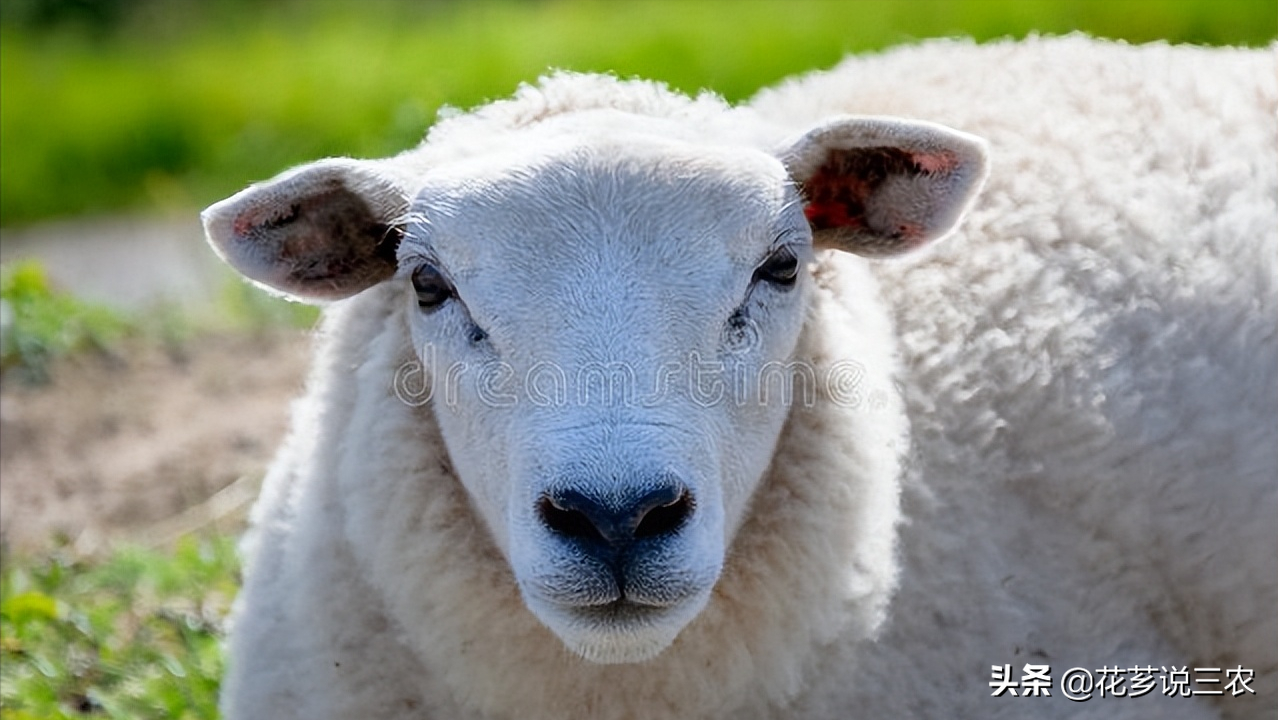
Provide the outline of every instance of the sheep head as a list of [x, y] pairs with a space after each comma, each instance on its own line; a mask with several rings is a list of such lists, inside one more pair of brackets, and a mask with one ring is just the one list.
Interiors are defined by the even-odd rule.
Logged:
[[835, 118], [775, 150], [690, 128], [686, 122], [598, 108], [546, 118], [447, 162], [326, 160], [298, 169], [208, 208], [203, 217], [211, 243], [232, 266], [279, 293], [306, 300], [341, 300], [381, 282], [399, 284], [412, 342], [434, 383], [430, 404], [454, 470], [513, 573], [528, 609], [575, 653], [599, 663], [640, 662], [658, 655], [708, 603], [730, 545], [765, 472], [793, 401], [790, 364], [813, 283], [807, 267], [815, 249], [833, 248], [867, 256], [897, 255], [940, 238], [954, 226], [986, 174], [982, 141], [935, 125], [882, 118]]

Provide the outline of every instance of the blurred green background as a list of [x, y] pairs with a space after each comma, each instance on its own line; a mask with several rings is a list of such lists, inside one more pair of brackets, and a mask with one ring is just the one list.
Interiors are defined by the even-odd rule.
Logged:
[[212, 0], [3, 0], [0, 30], [0, 226], [13, 227], [59, 216], [202, 206], [291, 164], [324, 155], [379, 156], [417, 142], [442, 103], [465, 107], [499, 96], [552, 67], [653, 77], [687, 91], [709, 87], [736, 101], [788, 74], [832, 65], [842, 56], [927, 37], [964, 35], [982, 39], [1079, 30], [1114, 39], [1261, 45], [1278, 37], [1278, 3], [1270, 0], [652, 0], [629, 2], [571, 0], [466, 2], [370, 0], [363, 2]]

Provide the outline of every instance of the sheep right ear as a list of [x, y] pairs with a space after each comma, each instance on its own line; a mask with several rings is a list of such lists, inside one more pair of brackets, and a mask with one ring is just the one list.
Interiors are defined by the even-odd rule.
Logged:
[[833, 118], [796, 139], [779, 156], [800, 190], [816, 245], [873, 257], [897, 255], [934, 242], [951, 232], [970, 205], [988, 175], [986, 143], [980, 138], [932, 123], [888, 117], [848, 116]]
[[270, 290], [304, 301], [325, 301], [349, 297], [392, 276], [397, 268], [396, 255], [400, 234], [394, 223], [408, 208], [408, 196], [397, 184], [377, 170], [374, 162], [345, 159], [327, 159], [296, 168], [266, 182], [255, 185], [206, 209], [201, 215], [208, 240], [219, 256], [247, 277]]

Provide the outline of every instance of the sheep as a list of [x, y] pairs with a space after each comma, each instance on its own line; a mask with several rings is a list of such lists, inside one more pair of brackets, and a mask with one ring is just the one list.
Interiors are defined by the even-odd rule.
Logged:
[[[235, 609], [223, 703], [226, 718], [1260, 718], [1278, 691], [1278, 442], [1278, 145], [1278, 51], [1129, 45], [1072, 37], [986, 44], [939, 40], [846, 60], [834, 69], [789, 80], [734, 108], [709, 93], [689, 98], [651, 82], [560, 72], [477, 110], [443, 116], [419, 147], [385, 160], [323, 159], [236, 194], [204, 211], [206, 234], [219, 254], [251, 280], [290, 298], [327, 304], [307, 393], [294, 408], [294, 428], [268, 474], [245, 541], [246, 583]], [[1078, 667], [1093, 674], [1086, 702]]]

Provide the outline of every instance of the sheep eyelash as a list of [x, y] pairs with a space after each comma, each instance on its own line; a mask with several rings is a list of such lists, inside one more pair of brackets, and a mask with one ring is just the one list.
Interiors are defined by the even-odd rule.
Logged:
[[405, 239], [412, 239], [421, 241], [425, 230], [431, 224], [427, 215], [420, 211], [408, 211], [391, 219], [387, 224], [391, 229], [399, 231]]
[[420, 263], [427, 262], [443, 268], [437, 257], [432, 253], [412, 249], [410, 248], [426, 246], [426, 230], [430, 225], [429, 218], [420, 211], [408, 211], [391, 219], [388, 223], [389, 231], [400, 235], [400, 253], [397, 262], [396, 278], [407, 277]]
[[419, 224], [424, 225], [429, 223], [427, 216], [422, 211], [408, 211], [391, 219], [388, 223], [392, 226], [406, 229], [410, 226]]

